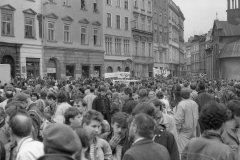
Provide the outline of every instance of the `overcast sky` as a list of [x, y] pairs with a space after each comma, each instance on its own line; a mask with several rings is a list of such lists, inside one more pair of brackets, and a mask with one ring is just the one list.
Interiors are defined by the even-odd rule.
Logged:
[[218, 19], [221, 20], [226, 20], [227, 15], [226, 11], [227, 7], [227, 0], [173, 0], [181, 9], [186, 19], [184, 23], [185, 29], [185, 42], [191, 36], [195, 34], [202, 34], [206, 33], [213, 27], [213, 23], [216, 18], [216, 13], [218, 13]]

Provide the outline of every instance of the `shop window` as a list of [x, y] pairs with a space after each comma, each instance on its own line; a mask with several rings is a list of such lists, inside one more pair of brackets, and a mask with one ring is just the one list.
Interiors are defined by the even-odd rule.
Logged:
[[69, 77], [74, 77], [75, 67], [75, 65], [66, 65], [66, 76]]
[[82, 68], [82, 77], [86, 78], [89, 77], [90, 68], [91, 67], [87, 65], [83, 65]]
[[40, 59], [38, 58], [26, 58], [26, 64], [27, 76], [28, 78], [39, 77], [40, 75]]

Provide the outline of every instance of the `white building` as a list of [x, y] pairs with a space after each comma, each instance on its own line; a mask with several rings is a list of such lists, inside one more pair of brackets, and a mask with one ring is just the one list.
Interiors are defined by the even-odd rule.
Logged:
[[12, 72], [13, 77], [20, 75], [25, 77], [30, 76], [34, 76], [35, 77], [43, 75], [42, 68], [42, 52], [41, 39], [39, 33], [39, 26], [38, 16], [41, 11], [41, 1], [37, 0], [0, 0], [0, 19], [1, 23], [0, 28], [1, 32], [0, 37], [0, 59], [1, 63], [7, 63], [11, 64]]
[[105, 72], [111, 72], [124, 71], [128, 72], [132, 70], [132, 43], [131, 36], [132, 38], [131, 29], [131, 13], [132, 15], [131, 8], [131, 0], [106, 0], [104, 1], [103, 2], [103, 27], [105, 54], [104, 61], [105, 68]]

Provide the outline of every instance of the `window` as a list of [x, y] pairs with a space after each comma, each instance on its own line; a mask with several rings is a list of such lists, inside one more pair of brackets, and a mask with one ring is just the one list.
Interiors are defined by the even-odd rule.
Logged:
[[64, 0], [63, 3], [64, 6], [70, 6], [69, 0]]
[[1, 24], [2, 32], [1, 31], [2, 35], [8, 36], [12, 36], [14, 34], [13, 27], [13, 14], [7, 13], [3, 13], [2, 11], [2, 26]]
[[149, 43], [149, 49], [148, 47], [149, 57], [153, 56], [152, 55], [152, 47], [151, 49], [152, 45], [153, 44]]
[[145, 10], [145, 0], [142, 0], [142, 9]]
[[107, 5], [111, 5], [111, 0], [106, 0], [107, 4]]
[[125, 17], [125, 30], [128, 30], [128, 17]]
[[120, 7], [120, 0], [116, 0], [116, 6], [119, 7]]
[[70, 25], [68, 24], [64, 24], [64, 42], [70, 42]]
[[145, 42], [142, 42], [142, 56], [145, 56]]
[[138, 8], [138, 5], [137, 0], [134, 0], [134, 8]]
[[49, 3], [55, 3], [55, 0], [48, 0]]
[[145, 30], [145, 19], [142, 19], [142, 23], [141, 27], [143, 27], [140, 29]]
[[111, 25], [111, 14], [109, 13], [107, 13], [107, 27], [109, 27], [110, 29]]
[[93, 5], [93, 12], [98, 12], [97, 3], [97, 2], [98, 1], [94, 0]]
[[34, 18], [26, 17], [25, 18], [25, 38], [34, 38], [35, 36], [35, 31], [34, 26], [35, 28], [34, 23]]
[[116, 55], [121, 55], [121, 38], [115, 38], [115, 51]]
[[111, 53], [112, 55], [112, 37], [110, 36], [105, 36], [105, 46], [106, 54], [110, 55]]
[[148, 20], [148, 31], [151, 32], [152, 32], [152, 29], [151, 20]]
[[148, 11], [151, 12], [152, 10], [152, 6], [151, 1], [148, 1]]
[[125, 0], [124, 3], [124, 8], [127, 9], [128, 9], [128, 0]]
[[48, 40], [50, 41], [54, 41], [55, 39], [55, 34], [54, 36], [55, 32], [54, 34], [55, 30], [55, 23], [53, 22], [48, 22]]
[[87, 27], [81, 27], [81, 44], [85, 45], [88, 44], [87, 35]]
[[137, 16], [133, 18], [135, 19], [133, 22], [133, 28], [136, 28], [137, 30], [138, 26], [138, 17]]
[[99, 31], [96, 27], [94, 30], [93, 28], [93, 37], [94, 45], [100, 45]]
[[75, 65], [66, 65], [66, 76], [74, 77], [75, 67]]
[[120, 29], [120, 15], [116, 15], [116, 23], [117, 27], [116, 25], [117, 29]]
[[135, 55], [138, 55], [138, 41], [135, 41]]
[[124, 41], [124, 55], [129, 55], [130, 51], [130, 40], [126, 39]]
[[81, 0], [81, 9], [86, 9], [86, 7], [85, 0]]

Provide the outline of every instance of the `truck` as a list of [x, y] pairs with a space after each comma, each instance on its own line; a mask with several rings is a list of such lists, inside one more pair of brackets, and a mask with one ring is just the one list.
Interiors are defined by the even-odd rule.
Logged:
[[1, 84], [9, 83], [7, 84], [11, 83], [11, 68], [10, 64], [0, 64], [0, 81], [3, 83]]

